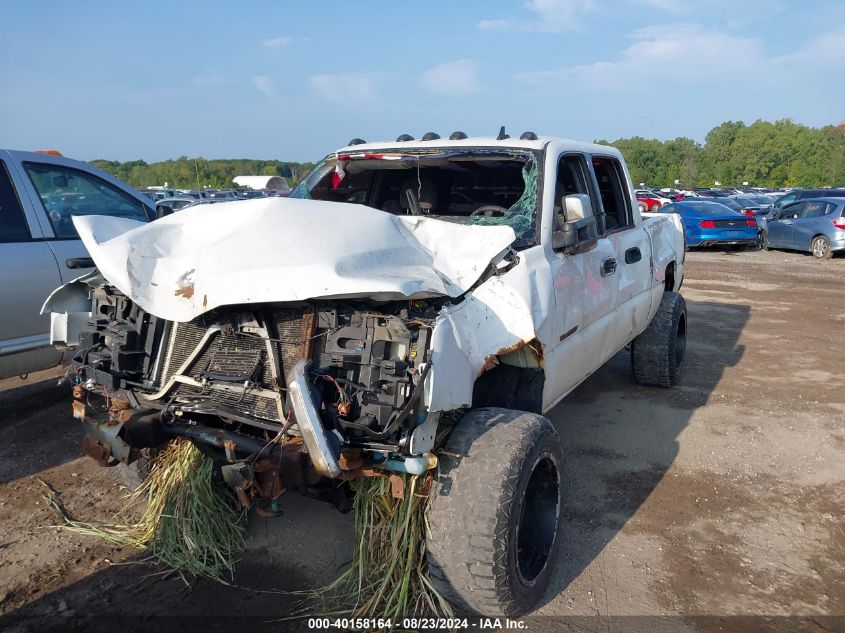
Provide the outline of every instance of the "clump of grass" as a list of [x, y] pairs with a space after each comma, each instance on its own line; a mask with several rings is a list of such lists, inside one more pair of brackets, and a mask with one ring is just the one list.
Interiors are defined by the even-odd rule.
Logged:
[[425, 553], [426, 515], [433, 479], [431, 470], [420, 476], [402, 475], [405, 492], [404, 499], [394, 499], [389, 480], [384, 477], [364, 477], [351, 482], [355, 494], [353, 504], [355, 535], [358, 545], [354, 552], [350, 567], [332, 584], [318, 591], [317, 595], [326, 611], [348, 613], [350, 617], [391, 618], [395, 619], [410, 615], [452, 615], [451, 606], [429, 581]]
[[137, 547], [145, 550], [155, 559], [176, 573], [188, 584], [198, 577], [206, 577], [223, 582], [232, 579], [236, 557], [245, 547], [245, 513], [229, 493], [212, 480], [213, 461], [207, 458], [188, 441], [178, 440], [171, 443], [155, 460], [149, 476], [140, 487], [129, 496], [127, 505], [117, 516], [124, 516], [146, 502], [146, 507], [137, 522], [111, 525], [96, 525], [73, 520], [52, 493], [44, 497], [63, 519], [62, 528], [77, 533], [97, 536], [115, 545]]

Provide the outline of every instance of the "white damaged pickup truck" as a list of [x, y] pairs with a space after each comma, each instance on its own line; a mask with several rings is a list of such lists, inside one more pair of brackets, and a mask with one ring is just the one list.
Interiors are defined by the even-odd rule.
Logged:
[[344, 507], [350, 480], [376, 472], [437, 473], [426, 545], [432, 582], [460, 608], [487, 615], [516, 615], [530, 610], [546, 591], [556, 557], [562, 501], [562, 443], [544, 414], [612, 356], [630, 345], [634, 379], [644, 384], [669, 387], [677, 382], [684, 363], [687, 317], [680, 289], [684, 274], [685, 234], [676, 215], [641, 218], [624, 160], [616, 148], [524, 134], [521, 138], [469, 138], [457, 132], [447, 141], [430, 132], [419, 142], [404, 136], [391, 143], [354, 143], [327, 156], [287, 199], [258, 199], [195, 207], [147, 224], [109, 217], [74, 217], [75, 225], [98, 269], [54, 291], [43, 308], [51, 314], [54, 342], [75, 347], [73, 413], [86, 425], [85, 451], [105, 465], [120, 462], [126, 475], [141, 472], [150, 455], [172, 438], [186, 438], [217, 462], [221, 475], [245, 506], [261, 506], [294, 488]]

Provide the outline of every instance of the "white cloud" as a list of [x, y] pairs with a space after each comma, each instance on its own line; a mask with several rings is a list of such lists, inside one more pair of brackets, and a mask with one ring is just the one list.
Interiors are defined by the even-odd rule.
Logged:
[[486, 19], [479, 22], [477, 26], [480, 30], [534, 31], [559, 32], [579, 29], [581, 16], [595, 10], [595, 0], [527, 0], [522, 6], [527, 10], [534, 13], [534, 19], [529, 21], [508, 19]]
[[262, 47], [273, 48], [279, 48], [288, 46], [292, 41], [292, 37], [276, 37], [274, 38], [268, 39], [262, 42]]
[[789, 81], [812, 89], [822, 76], [833, 76], [838, 71], [845, 71], [845, 30], [819, 34], [787, 55], [767, 56], [761, 38], [745, 37], [692, 24], [674, 24], [645, 27], [630, 33], [631, 42], [615, 61], [603, 61], [517, 75], [517, 79], [525, 83], [555, 91], [617, 93], [621, 98], [660, 100], [680, 96], [694, 101], [714, 97], [703, 93], [716, 89], [726, 102], [754, 103], [764, 98], [765, 86], [786, 85]]
[[[635, 41], [622, 51], [620, 60], [614, 61], [599, 61], [589, 64], [571, 66], [559, 69], [527, 73], [518, 76], [524, 83], [557, 85], [565, 89], [612, 91], [650, 84], [655, 80], [666, 80], [673, 89], [685, 84], [705, 86], [707, 81], [718, 81], [721, 87], [732, 81], [746, 81], [752, 77], [759, 81], [759, 70], [765, 65], [760, 40], [736, 36], [688, 24], [650, 26], [635, 31], [629, 36]], [[659, 99], [661, 95], [658, 90], [652, 97]]]
[[378, 83], [387, 77], [381, 73], [352, 72], [354, 73], [326, 74], [312, 75], [309, 79], [309, 84], [322, 98], [335, 103], [363, 103], [375, 101]]
[[422, 77], [423, 86], [430, 91], [438, 94], [458, 96], [472, 93], [478, 91], [478, 76], [476, 63], [471, 59], [460, 59], [454, 61], [442, 63], [423, 72]]
[[273, 79], [268, 75], [260, 75], [252, 77], [251, 81], [256, 90], [257, 90], [266, 96], [271, 98], [274, 96], [273, 87]]

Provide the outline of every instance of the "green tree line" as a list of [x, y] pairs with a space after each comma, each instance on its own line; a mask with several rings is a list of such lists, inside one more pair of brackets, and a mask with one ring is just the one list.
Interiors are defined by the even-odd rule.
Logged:
[[183, 156], [173, 160], [151, 163], [140, 160], [123, 162], [104, 160], [94, 160], [90, 163], [136, 188], [143, 188], [151, 186], [163, 186], [166, 182], [169, 187], [184, 189], [191, 189], [208, 187], [221, 188], [232, 188], [236, 186], [231, 180], [238, 175], [277, 175], [286, 178], [291, 186], [295, 185], [313, 168], [314, 164], [274, 160], [232, 159], [221, 159], [207, 160], [201, 157], [193, 158]]
[[677, 179], [684, 187], [711, 186], [717, 181], [724, 186], [738, 186], [747, 181], [750, 186], [771, 187], [809, 187], [831, 185], [845, 185], [845, 124], [813, 128], [785, 119], [773, 122], [759, 120], [750, 125], [740, 122], [728, 121], [714, 128], [707, 134], [703, 145], [689, 138], [681, 137], [665, 141], [637, 137], [597, 142], [613, 145], [623, 153], [635, 184], [644, 183], [650, 186], [672, 186]]
[[[806, 187], [845, 184], [845, 124], [813, 128], [786, 119], [773, 122], [759, 120], [747, 126], [742, 122], [728, 121], [712, 129], [706, 136], [703, 145], [685, 136], [663, 141], [638, 137], [596, 142], [617, 146], [626, 158], [635, 186], [642, 182], [650, 186], [670, 186], [678, 179], [683, 187], [712, 186], [717, 181], [726, 186], [737, 186], [747, 181], [751, 186], [772, 187]], [[95, 160], [91, 163], [137, 188], [166, 184], [178, 188], [215, 187], [233, 188], [232, 178], [239, 175], [277, 175], [285, 177], [292, 186], [299, 182], [315, 164], [273, 160], [231, 159], [208, 160], [184, 157], [150, 164], [140, 160], [123, 162]]]

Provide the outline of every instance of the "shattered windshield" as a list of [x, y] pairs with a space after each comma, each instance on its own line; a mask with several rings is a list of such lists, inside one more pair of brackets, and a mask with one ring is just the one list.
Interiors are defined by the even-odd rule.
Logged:
[[327, 157], [292, 192], [290, 197], [362, 204], [398, 215], [422, 215], [456, 223], [483, 225], [504, 225], [512, 227], [516, 234], [515, 248], [534, 245], [539, 204], [538, 157], [531, 151], [474, 149], [470, 150], [419, 153], [398, 152], [347, 154]]

